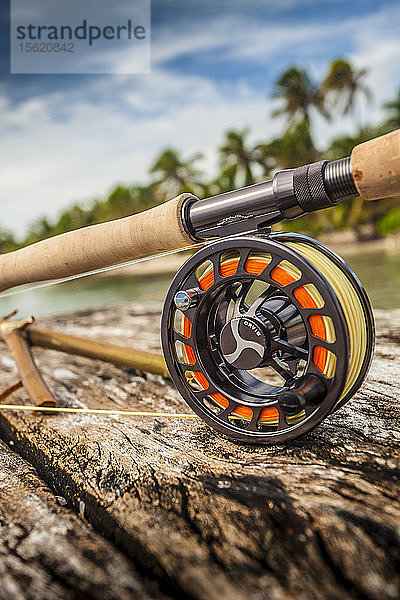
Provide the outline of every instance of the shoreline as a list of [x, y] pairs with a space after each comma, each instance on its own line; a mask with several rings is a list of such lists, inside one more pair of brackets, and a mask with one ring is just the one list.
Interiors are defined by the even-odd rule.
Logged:
[[392, 252], [400, 252], [400, 234], [396, 234], [372, 240], [361, 241], [357, 240], [353, 231], [349, 230], [347, 231], [330, 233], [320, 236], [318, 240], [339, 254], [343, 255], [350, 256], [367, 252], [379, 251]]

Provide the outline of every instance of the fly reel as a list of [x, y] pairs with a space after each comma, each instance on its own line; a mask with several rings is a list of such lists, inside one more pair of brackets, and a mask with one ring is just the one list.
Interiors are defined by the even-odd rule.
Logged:
[[297, 438], [316, 426], [331, 412], [341, 407], [355, 394], [365, 377], [371, 360], [374, 341], [374, 322], [369, 300], [358, 279], [342, 259], [322, 244], [304, 236], [292, 234], [272, 234], [267, 236], [225, 238], [201, 249], [185, 263], [174, 278], [167, 295], [162, 318], [162, 340], [165, 359], [172, 379], [185, 400], [202, 419], [217, 430], [237, 440], [258, 443], [275, 443]]

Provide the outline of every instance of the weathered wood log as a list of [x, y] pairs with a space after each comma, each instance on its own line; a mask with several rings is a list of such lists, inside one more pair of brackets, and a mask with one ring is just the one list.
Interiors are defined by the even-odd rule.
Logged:
[[110, 543], [94, 532], [90, 526], [62, 505], [66, 503], [63, 497], [56, 498], [40, 479], [34, 469], [0, 441], [0, 600], [40, 599], [53, 600], [85, 598], [128, 600], [134, 598], [166, 598], [157, 591], [157, 585], [152, 586], [139, 575], [130, 561]]
[[[400, 501], [399, 490], [400, 460], [399, 392], [400, 356], [400, 311], [378, 312], [378, 343], [374, 363], [365, 385], [348, 406], [331, 416], [311, 434], [286, 446], [252, 447], [236, 444], [215, 433], [201, 421], [173, 421], [123, 417], [106, 418], [90, 415], [49, 415], [0, 413], [0, 435], [26, 460], [30, 462], [55, 493], [65, 497], [71, 510], [81, 510], [98, 533], [108, 538], [143, 571], [156, 578], [163, 591], [177, 598], [204, 599], [302, 599], [323, 598], [398, 599], [400, 592]], [[184, 411], [186, 407], [171, 383], [155, 375], [147, 375], [84, 358], [61, 355], [51, 350], [34, 350], [37, 362], [60, 403], [67, 406]], [[44, 326], [148, 351], [159, 351], [158, 306], [119, 305], [108, 309], [84, 312], [41, 322]], [[4, 388], [15, 380], [14, 367], [4, 348], [0, 349]], [[27, 400], [22, 389], [13, 395], [13, 403]]]

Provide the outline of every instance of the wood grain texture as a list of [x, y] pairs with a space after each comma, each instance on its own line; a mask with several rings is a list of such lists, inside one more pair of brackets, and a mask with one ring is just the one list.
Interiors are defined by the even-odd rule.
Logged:
[[400, 129], [395, 131], [358, 145], [353, 150], [351, 156], [351, 162], [353, 178], [357, 189], [361, 196], [366, 200], [374, 200], [394, 196], [400, 194]]
[[[400, 592], [400, 484], [400, 376], [400, 311], [377, 312], [378, 344], [374, 363], [365, 385], [348, 406], [330, 417], [310, 435], [284, 446], [252, 447], [236, 444], [215, 433], [203, 422], [173, 421], [158, 419], [104, 418], [86, 415], [41, 416], [28, 414], [4, 413], [0, 414], [0, 435], [26, 460], [30, 462], [55, 492], [67, 498], [69, 507], [77, 512], [84, 501], [85, 516], [98, 532], [111, 540], [125, 555], [158, 580], [162, 589], [175, 598], [243, 600], [398, 599]], [[67, 406], [154, 409], [181, 411], [186, 408], [173, 386], [157, 375], [146, 375], [83, 358], [63, 356], [48, 350], [38, 350], [34, 353], [45, 377], [61, 403]], [[150, 351], [159, 349], [159, 305], [138, 306], [125, 304], [105, 310], [89, 311], [41, 322], [42, 325]], [[0, 354], [4, 387], [16, 378], [10, 359], [2, 348]], [[22, 390], [14, 395], [14, 402], [26, 400]]]
[[0, 255], [0, 292], [21, 284], [61, 278], [92, 270], [161, 251], [171, 250], [184, 247], [193, 243], [183, 229], [181, 217], [182, 202], [192, 194], [182, 194], [172, 200], [144, 212], [120, 219], [79, 229], [44, 240], [10, 253]]
[[109, 542], [94, 532], [91, 526], [68, 509], [61, 506], [65, 501], [62, 497], [57, 498], [39, 478], [35, 470], [0, 441], [0, 600], [37, 600], [42, 598], [48, 600], [100, 599], [131, 600], [138, 598], [151, 599], [167, 598], [159, 592], [156, 584], [143, 579], [129, 560]]

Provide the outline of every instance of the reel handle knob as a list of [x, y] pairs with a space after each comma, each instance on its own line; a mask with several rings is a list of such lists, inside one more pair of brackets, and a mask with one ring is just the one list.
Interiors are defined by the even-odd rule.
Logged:
[[359, 194], [366, 200], [374, 200], [394, 196], [400, 194], [400, 129], [355, 146], [351, 155], [351, 163], [353, 179]]
[[192, 288], [194, 289], [183, 290], [176, 293], [174, 299], [175, 307], [184, 312], [190, 308], [197, 306], [199, 300], [204, 292], [197, 288]]
[[312, 375], [308, 375], [298, 382], [297, 387], [289, 390], [286, 390], [279, 395], [278, 402], [281, 409], [286, 415], [295, 415], [305, 408], [306, 404], [318, 404], [325, 398], [326, 390], [324, 383], [319, 377]]

